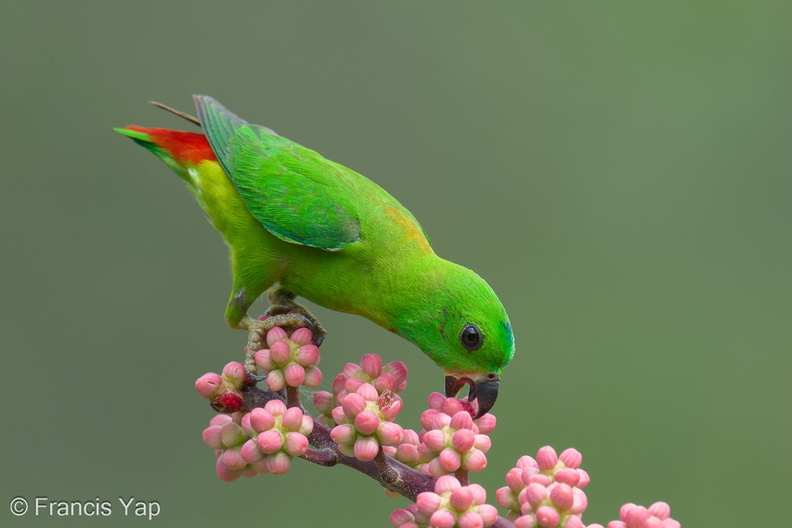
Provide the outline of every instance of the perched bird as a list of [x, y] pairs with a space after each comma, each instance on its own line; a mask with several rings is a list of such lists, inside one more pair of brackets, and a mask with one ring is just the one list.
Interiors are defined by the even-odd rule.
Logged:
[[[186, 182], [230, 248], [234, 286], [224, 315], [230, 327], [249, 330], [248, 368], [256, 370], [250, 358], [261, 346], [261, 332], [278, 323], [310, 324], [319, 333], [324, 332], [312, 316], [292, 300], [298, 295], [333, 310], [360, 315], [412, 342], [445, 371], [445, 395], [454, 397], [466, 383], [469, 387], [469, 401], [477, 400], [477, 417], [489, 411], [497, 398], [502, 370], [514, 355], [514, 338], [506, 311], [489, 285], [473, 271], [436, 256], [417, 220], [397, 200], [369, 179], [263, 127], [247, 123], [208, 96], [195, 96], [198, 119], [156, 104], [199, 125], [204, 134], [133, 126], [116, 129], [157, 155]], [[274, 317], [262, 321], [247, 316], [247, 309], [268, 289]], [[306, 316], [295, 321], [295, 309]]]

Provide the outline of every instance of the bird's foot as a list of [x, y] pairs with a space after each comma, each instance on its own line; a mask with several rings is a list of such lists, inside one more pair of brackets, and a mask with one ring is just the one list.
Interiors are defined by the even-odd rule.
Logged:
[[257, 375], [257, 368], [254, 357], [256, 352], [266, 347], [266, 336], [268, 331], [276, 326], [283, 327], [292, 327], [296, 328], [305, 327], [312, 331], [314, 344], [319, 347], [326, 334], [323, 327], [309, 311], [291, 300], [289, 303], [281, 303], [273, 304], [265, 313], [263, 319], [256, 319], [246, 316], [242, 319], [240, 326], [248, 331], [248, 341], [245, 360], [245, 369], [251, 377], [257, 381], [263, 380], [266, 376]]
[[321, 324], [311, 313], [308, 309], [294, 301], [295, 295], [287, 290], [280, 288], [273, 288], [268, 294], [268, 299], [270, 303], [270, 307], [264, 314], [270, 317], [281, 315], [287, 315], [296, 314], [303, 317], [307, 324], [298, 324], [294, 326], [308, 327], [312, 331], [314, 344], [318, 347], [323, 341], [326, 335], [326, 331]]

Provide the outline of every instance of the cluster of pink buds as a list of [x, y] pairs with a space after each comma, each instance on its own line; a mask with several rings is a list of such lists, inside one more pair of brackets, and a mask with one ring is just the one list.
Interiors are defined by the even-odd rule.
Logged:
[[381, 396], [375, 387], [368, 383], [363, 383], [353, 392], [347, 393], [341, 400], [341, 405], [332, 410], [332, 417], [337, 426], [332, 429], [331, 438], [336, 442], [341, 453], [365, 461], [374, 460], [381, 446], [393, 446], [402, 442], [404, 432], [401, 426], [393, 422], [402, 407], [402, 400], [396, 395], [386, 389]]
[[498, 517], [496, 508], [486, 503], [486, 491], [480, 485], [474, 484], [463, 487], [455, 477], [447, 475], [439, 478], [435, 484], [434, 492], [424, 492], [419, 494], [415, 504], [409, 506], [405, 509], [397, 509], [390, 515], [390, 521], [393, 528], [423, 528], [427, 527], [438, 528], [487, 528], [493, 525]]
[[223, 481], [232, 481], [241, 476], [253, 476], [259, 473], [285, 474], [290, 468], [292, 457], [304, 455], [309, 446], [308, 437], [313, 428], [313, 420], [298, 407], [287, 408], [281, 400], [271, 400], [262, 408], [257, 408], [249, 413], [235, 413], [231, 415], [219, 415], [213, 418], [208, 428], [204, 430], [203, 437], [206, 444], [215, 449], [218, 458], [216, 467], [218, 475]]
[[486, 453], [492, 445], [487, 434], [494, 429], [496, 421], [493, 415], [487, 414], [475, 421], [471, 417], [470, 410], [464, 401], [446, 397], [439, 393], [432, 393], [429, 398], [429, 409], [422, 414], [421, 423], [424, 429], [419, 436], [421, 443], [419, 450], [423, 464], [421, 470], [436, 477], [451, 474], [461, 470], [475, 472], [483, 470], [487, 464]]
[[368, 354], [363, 356], [359, 364], [347, 363], [343, 371], [335, 379], [331, 387], [331, 392], [319, 391], [314, 394], [314, 405], [323, 416], [319, 418], [321, 422], [331, 427], [337, 425], [332, 416], [332, 412], [341, 402], [346, 394], [355, 392], [364, 383], [372, 384], [380, 395], [388, 391], [394, 394], [401, 393], [406, 387], [407, 369], [403, 362], [391, 362], [383, 366], [381, 358], [376, 354]]
[[[682, 524], [670, 517], [670, 508], [668, 504], [664, 502], [656, 502], [648, 508], [629, 503], [621, 507], [620, 512], [620, 520], [608, 522], [607, 528], [680, 528]], [[603, 528], [599, 525], [590, 525], [590, 528]]]
[[195, 388], [202, 397], [210, 401], [213, 408], [219, 412], [230, 414], [240, 410], [243, 404], [241, 392], [242, 386], [255, 383], [247, 374], [242, 363], [230, 362], [224, 368], [221, 375], [214, 373], [206, 373], [196, 381]]
[[515, 468], [511, 469], [506, 476], [507, 486], [499, 489], [496, 495], [498, 504], [510, 510], [508, 518], [513, 520], [516, 528], [584, 528], [581, 515], [587, 506], [587, 498], [582, 489], [590, 480], [588, 474], [579, 468], [583, 458], [577, 450], [571, 448], [564, 451], [559, 457], [551, 446], [546, 446], [538, 450], [536, 459], [525, 455], [519, 459]]
[[310, 387], [318, 387], [322, 380], [322, 374], [317, 366], [320, 359], [318, 347], [312, 343], [313, 337], [311, 330], [307, 328], [298, 328], [290, 336], [282, 327], [274, 327], [266, 334], [266, 341], [268, 348], [257, 351], [254, 356], [256, 365], [266, 374], [266, 384], [271, 390], [276, 391], [288, 386], [293, 387], [304, 385]]
[[[474, 420], [477, 403], [433, 393], [428, 397], [429, 408], [421, 414], [421, 433], [404, 429], [394, 422], [404, 403], [398, 394], [406, 388], [407, 369], [401, 361], [384, 364], [377, 354], [365, 354], [359, 364], [348, 363], [332, 384], [331, 391], [317, 391], [313, 402], [321, 415], [317, 424], [302, 408], [299, 386], [317, 387], [323, 378], [318, 368], [319, 353], [310, 330], [301, 327], [290, 333], [278, 326], [266, 333], [266, 347], [254, 355], [256, 365], [264, 371], [270, 391], [285, 389], [286, 397], [259, 389], [242, 363], [228, 362], [221, 374], [207, 373], [196, 380], [195, 389], [219, 412], [203, 432], [204, 442], [215, 450], [217, 475], [226, 482], [263, 473], [283, 474], [288, 471], [295, 456], [323, 466], [347, 465], [376, 478], [388, 493], [413, 497], [417, 490], [434, 489], [417, 494], [416, 503], [392, 513], [389, 520], [394, 528], [486, 528], [508, 524], [486, 500], [486, 491], [478, 484], [468, 484], [468, 473], [484, 470], [496, 420], [490, 413]], [[552, 447], [544, 446], [535, 457], [522, 456], [506, 476], [506, 485], [496, 492], [497, 503], [508, 510], [507, 517], [516, 528], [605, 528], [598, 524], [585, 525], [581, 519], [588, 502], [583, 489], [589, 482], [589, 475], [581, 469], [582, 455], [572, 447], [558, 455]], [[668, 504], [659, 501], [648, 508], [628, 503], [621, 508], [620, 519], [608, 523], [606, 528], [680, 528], [680, 523], [671, 518]]]

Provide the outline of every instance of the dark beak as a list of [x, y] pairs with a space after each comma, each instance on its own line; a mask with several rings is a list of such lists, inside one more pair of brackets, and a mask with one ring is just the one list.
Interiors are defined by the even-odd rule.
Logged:
[[496, 377], [475, 382], [469, 378], [464, 378], [458, 379], [453, 376], [445, 376], [445, 391], [446, 397], [455, 397], [464, 385], [469, 385], [468, 402], [476, 400], [478, 405], [478, 411], [474, 419], [478, 419], [489, 411], [494, 405], [498, 395], [500, 379]]

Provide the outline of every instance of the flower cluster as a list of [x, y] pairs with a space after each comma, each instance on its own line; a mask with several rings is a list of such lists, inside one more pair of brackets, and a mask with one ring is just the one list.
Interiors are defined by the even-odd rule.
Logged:
[[393, 422], [402, 407], [402, 400], [387, 389], [380, 395], [374, 385], [363, 383], [356, 390], [343, 396], [341, 404], [332, 411], [332, 418], [338, 425], [331, 430], [331, 438], [336, 442], [341, 453], [366, 461], [374, 459], [382, 445], [389, 446], [398, 445], [403, 440], [404, 432], [401, 426]]
[[286, 408], [285, 404], [279, 400], [271, 400], [263, 408], [259, 407], [248, 413], [237, 412], [232, 415], [219, 415], [213, 418], [209, 427], [202, 432], [205, 443], [216, 450], [217, 458], [216, 468], [219, 477], [225, 481], [232, 481], [241, 476], [254, 476], [259, 473], [285, 474], [289, 469], [293, 457], [304, 455], [309, 445], [307, 437], [313, 429], [313, 420], [298, 407]]
[[[664, 502], [657, 502], [647, 508], [630, 503], [624, 505], [620, 510], [620, 520], [608, 522], [607, 528], [681, 528], [681, 524], [677, 521], [670, 517], [670, 508], [668, 504]], [[599, 525], [590, 525], [590, 528], [603, 528]]]
[[[313, 402], [321, 415], [316, 423], [302, 408], [298, 386], [316, 387], [320, 382], [319, 353], [310, 330], [301, 327], [290, 333], [276, 326], [265, 335], [268, 348], [255, 353], [255, 364], [265, 372], [269, 391], [286, 390], [286, 404], [282, 401], [284, 394], [260, 390], [242, 363], [228, 362], [221, 374], [207, 373], [196, 380], [195, 389], [219, 412], [203, 432], [204, 442], [216, 451], [216, 471], [221, 480], [230, 481], [263, 473], [284, 474], [290, 469], [294, 456], [322, 465], [347, 465], [376, 478], [389, 493], [411, 496], [418, 492], [415, 504], [394, 511], [389, 520], [394, 528], [482, 528], [509, 523], [499, 518], [495, 507], [486, 503], [486, 491], [478, 484], [468, 484], [468, 472], [482, 471], [487, 465], [486, 454], [492, 445], [489, 436], [497, 424], [491, 413], [474, 420], [477, 404], [464, 399], [448, 398], [437, 392], [429, 395], [429, 408], [421, 414], [421, 433], [406, 429], [394, 422], [404, 403], [398, 394], [406, 388], [407, 369], [401, 361], [384, 364], [377, 354], [365, 354], [359, 364], [349, 363], [333, 382], [330, 391], [316, 391]], [[551, 446], [540, 448], [535, 458], [524, 455], [506, 475], [506, 486], [497, 491], [496, 499], [515, 528], [604, 528], [600, 524], [583, 525], [582, 516], [588, 501], [583, 489], [589, 482], [589, 475], [581, 469], [582, 455], [571, 447], [558, 455]], [[606, 528], [680, 528], [680, 523], [670, 517], [669, 505], [659, 501], [648, 508], [628, 503], [621, 508], [619, 520], [609, 522]]]
[[214, 409], [219, 412], [229, 414], [239, 411], [243, 405], [241, 390], [244, 386], [254, 383], [245, 371], [243, 364], [235, 362], [230, 362], [224, 368], [221, 375], [214, 373], [206, 373], [196, 381], [195, 388], [202, 397], [208, 400]]
[[331, 415], [334, 408], [338, 407], [346, 394], [355, 392], [362, 384], [367, 383], [375, 387], [380, 396], [386, 391], [396, 394], [401, 393], [406, 387], [407, 369], [403, 362], [391, 362], [383, 366], [381, 358], [376, 354], [368, 354], [363, 356], [359, 364], [347, 363], [343, 371], [334, 380], [331, 387], [331, 392], [323, 391], [317, 391], [314, 395], [313, 401], [316, 408], [323, 416], [319, 417], [320, 421], [332, 428], [336, 423]]
[[487, 434], [495, 428], [495, 417], [488, 413], [474, 422], [465, 401], [445, 397], [439, 393], [433, 393], [429, 398], [429, 408], [421, 416], [422, 431], [419, 436], [420, 444], [419, 450], [422, 463], [420, 469], [426, 473], [438, 477], [462, 470], [475, 472], [483, 470], [487, 464], [486, 452], [491, 448], [491, 442]]
[[438, 528], [487, 528], [493, 525], [498, 517], [496, 508], [486, 503], [486, 491], [480, 485], [474, 484], [463, 487], [455, 477], [447, 475], [439, 478], [435, 483], [434, 492], [424, 492], [419, 494], [415, 504], [403, 509], [397, 509], [390, 515], [390, 521], [393, 528], [423, 528], [427, 527]]
[[270, 390], [277, 391], [287, 386], [296, 387], [303, 385], [310, 387], [318, 387], [322, 380], [322, 374], [317, 366], [320, 359], [318, 347], [312, 343], [313, 337], [311, 330], [307, 328], [298, 328], [290, 335], [282, 328], [276, 326], [269, 330], [266, 336], [266, 343], [269, 348], [257, 351], [254, 356], [256, 365], [266, 374], [266, 383]]
[[564, 451], [559, 458], [552, 446], [546, 446], [538, 450], [536, 459], [525, 455], [519, 459], [515, 468], [511, 469], [506, 476], [507, 486], [499, 489], [496, 495], [498, 504], [510, 510], [507, 518], [514, 520], [515, 528], [534, 528], [538, 526], [544, 528], [583, 528], [581, 515], [587, 506], [587, 498], [582, 489], [590, 480], [588, 474], [579, 468], [583, 458], [577, 450], [571, 448]]

